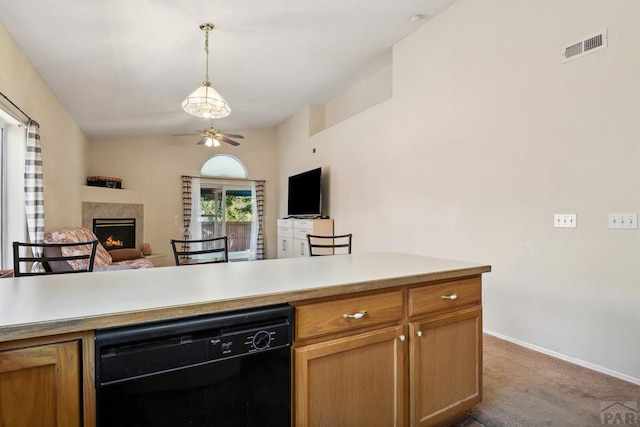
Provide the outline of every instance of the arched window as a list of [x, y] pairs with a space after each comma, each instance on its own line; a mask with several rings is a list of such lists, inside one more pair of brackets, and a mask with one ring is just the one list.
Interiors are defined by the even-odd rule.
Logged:
[[221, 155], [216, 155], [208, 160], [203, 166], [201, 170], [201, 175], [203, 176], [221, 178], [227, 178], [246, 179], [248, 176], [246, 168], [242, 162], [233, 156], [225, 154], [219, 154]]

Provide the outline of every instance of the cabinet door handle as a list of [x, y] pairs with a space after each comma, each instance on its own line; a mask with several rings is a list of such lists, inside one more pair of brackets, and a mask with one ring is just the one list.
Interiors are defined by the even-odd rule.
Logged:
[[366, 316], [367, 314], [366, 310], [352, 314], [348, 314], [348, 313], [343, 314], [343, 318], [346, 319], [360, 319]]
[[401, 342], [404, 342], [406, 339], [405, 335], [401, 335], [398, 337]]
[[417, 337], [422, 337], [423, 333], [422, 331], [417, 331], [416, 334]]
[[450, 295], [445, 295], [441, 296], [441, 299], [444, 300], [455, 300], [459, 297], [455, 293]]

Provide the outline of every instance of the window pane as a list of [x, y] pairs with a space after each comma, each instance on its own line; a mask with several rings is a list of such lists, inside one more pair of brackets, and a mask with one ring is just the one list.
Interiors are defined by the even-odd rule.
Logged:
[[201, 175], [222, 178], [247, 178], [247, 171], [243, 164], [239, 160], [232, 156], [224, 154], [217, 155], [208, 160], [203, 166], [201, 170]]
[[208, 183], [208, 186], [202, 186], [200, 190], [200, 219], [202, 238], [220, 237], [224, 235], [228, 237], [229, 250], [231, 259], [237, 253], [248, 253], [251, 246], [253, 214], [251, 188], [242, 186], [214, 186]]
[[0, 224], [0, 260], [2, 269], [8, 269], [12, 268], [13, 261], [11, 245], [13, 241], [26, 241], [26, 222], [24, 206], [24, 162], [26, 138], [26, 128], [15, 120], [7, 121], [4, 116], [0, 116]]

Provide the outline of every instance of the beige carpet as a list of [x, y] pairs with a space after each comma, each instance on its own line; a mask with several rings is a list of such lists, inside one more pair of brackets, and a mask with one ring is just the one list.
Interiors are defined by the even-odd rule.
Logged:
[[[484, 339], [484, 377], [483, 402], [475, 407], [471, 415], [472, 419], [487, 427], [521, 427], [538, 426], [578, 427], [601, 426], [601, 404], [608, 406], [607, 402], [634, 402], [640, 408], [640, 386], [588, 369], [542, 354], [485, 334]], [[609, 408], [607, 421], [625, 421], [621, 416], [632, 417], [626, 406], [615, 405]], [[616, 425], [630, 425], [623, 422]], [[636, 417], [636, 426], [640, 425]]]

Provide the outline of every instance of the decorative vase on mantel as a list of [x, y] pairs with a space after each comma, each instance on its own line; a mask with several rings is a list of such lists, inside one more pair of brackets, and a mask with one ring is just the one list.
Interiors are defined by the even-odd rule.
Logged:
[[152, 253], [151, 247], [149, 243], [143, 243], [142, 248], [142, 254], [145, 256], [151, 255]]

